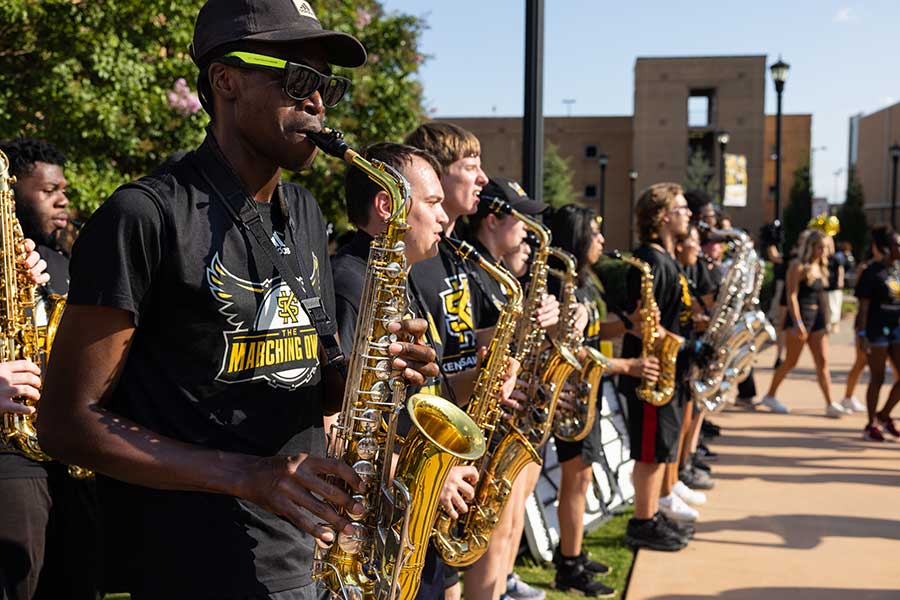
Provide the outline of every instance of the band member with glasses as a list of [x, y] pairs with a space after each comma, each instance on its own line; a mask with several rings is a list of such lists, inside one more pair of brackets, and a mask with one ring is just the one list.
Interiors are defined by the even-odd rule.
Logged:
[[[628, 424], [632, 456], [636, 462], [633, 474], [635, 493], [635, 512], [627, 527], [625, 541], [633, 547], [672, 551], [686, 547], [689, 532], [658, 511], [661, 496], [668, 497], [672, 492], [671, 486], [663, 490], [666, 465], [677, 462], [678, 443], [682, 422], [682, 403], [684, 395], [680, 378], [676, 375], [676, 389], [672, 401], [660, 407], [641, 400], [636, 395], [641, 379], [625, 375], [620, 378], [619, 388], [628, 402]], [[673, 183], [657, 183], [644, 190], [636, 203], [636, 220], [640, 244], [633, 255], [650, 266], [653, 277], [653, 294], [659, 310], [660, 328], [678, 335], [680, 331], [679, 317], [685, 309], [683, 276], [674, 255], [676, 238], [687, 233], [691, 215], [681, 186]], [[641, 299], [641, 279], [639, 271], [633, 267], [628, 270], [626, 310], [633, 311]], [[630, 330], [623, 342], [622, 357], [633, 358], [642, 354], [642, 339]]]
[[[49, 453], [95, 471], [105, 527], [119, 535], [131, 598], [311, 599], [319, 594], [310, 577], [313, 543], [332, 543], [337, 532], [352, 533], [352, 526], [331, 505], [355, 514], [362, 510], [347, 491], [363, 491], [362, 480], [348, 463], [324, 457], [324, 422], [339, 410], [343, 389], [328, 361], [339, 361], [334, 294], [325, 222], [313, 196], [304, 187], [281, 182], [281, 169], [296, 171], [311, 164], [317, 149], [305, 134], [321, 131], [331, 93], [330, 65], [361, 66], [367, 57], [361, 44], [349, 35], [324, 29], [305, 0], [209, 0], [199, 11], [190, 52], [200, 71], [200, 88], [211, 122], [204, 144], [180, 160], [116, 191], [87, 222], [73, 250], [69, 304], [60, 326], [39, 412], [40, 442]], [[420, 342], [427, 324], [419, 318], [390, 325], [402, 340], [390, 345], [395, 371], [417, 386], [438, 373], [433, 350]], [[272, 58], [272, 69], [232, 63], [232, 51]], [[324, 77], [294, 78], [291, 64], [304, 65]], [[285, 69], [274, 68], [274, 60], [285, 60]]]

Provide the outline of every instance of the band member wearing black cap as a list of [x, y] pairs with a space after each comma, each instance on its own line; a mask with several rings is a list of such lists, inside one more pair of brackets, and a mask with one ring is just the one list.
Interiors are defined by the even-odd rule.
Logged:
[[[669, 551], [682, 549], [687, 543], [686, 535], [676, 529], [658, 509], [666, 464], [676, 462], [681, 423], [680, 383], [677, 376], [675, 394], [671, 402], [659, 407], [639, 399], [636, 392], [642, 380], [623, 375], [620, 379], [620, 390], [628, 401], [628, 425], [631, 442], [631, 455], [636, 461], [633, 476], [635, 491], [635, 512], [627, 527], [625, 540], [629, 545]], [[679, 334], [679, 318], [683, 310], [683, 275], [673, 255], [676, 237], [687, 234], [691, 214], [680, 185], [660, 182], [643, 191], [636, 205], [636, 220], [641, 243], [633, 255], [651, 266], [653, 278], [653, 294], [660, 313], [660, 326], [666, 331]], [[641, 300], [641, 277], [637, 269], [631, 268], [628, 273], [626, 310], [632, 311]], [[636, 357], [642, 354], [642, 340], [630, 331], [623, 340], [622, 357]], [[662, 490], [664, 496], [671, 495], [671, 489]]]
[[[532, 491], [540, 474], [540, 464], [531, 463], [522, 469], [515, 482], [500, 520], [493, 532], [487, 552], [476, 565], [471, 576], [467, 575], [466, 582], [485, 572], [494, 582], [494, 595], [505, 594], [514, 600], [541, 600], [545, 595], [544, 591], [527, 585], [514, 571], [514, 564], [524, 527], [525, 502]], [[518, 249], [525, 240], [526, 228], [522, 222], [510, 215], [498, 215], [490, 209], [491, 200], [499, 199], [521, 213], [537, 219], [548, 208], [544, 202], [530, 198], [517, 181], [495, 176], [482, 189], [476, 213], [468, 217], [469, 239], [484, 257], [496, 264], [500, 264], [503, 258]], [[477, 266], [471, 273], [475, 288], [473, 294], [482, 327], [494, 327], [499, 317], [499, 310], [506, 301], [506, 292], [498, 282]], [[558, 300], [549, 294], [537, 317], [539, 324], [546, 329], [556, 325], [559, 317]], [[521, 402], [528, 400], [521, 391], [515, 391], [508, 407], [513, 410], [522, 410]]]
[[[345, 489], [362, 490], [362, 481], [348, 464], [324, 457], [324, 419], [343, 394], [339, 386], [325, 394], [326, 360], [338, 360], [334, 298], [324, 219], [312, 195], [302, 187], [281, 182], [281, 169], [297, 170], [311, 163], [317, 150], [305, 134], [321, 130], [326, 108], [339, 102], [349, 81], [330, 76], [330, 64], [354, 67], [365, 63], [365, 49], [350, 35], [323, 30], [310, 5], [302, 0], [209, 0], [198, 15], [190, 54], [200, 69], [205, 106], [212, 119], [205, 142], [186, 157], [116, 191], [87, 223], [73, 250], [69, 303], [57, 336], [38, 423], [41, 445], [54, 456], [95, 470], [105, 526], [121, 534], [131, 598], [316, 598], [316, 585], [310, 580], [312, 547], [316, 540], [327, 543], [353, 528], [331, 506], [361, 512]], [[417, 342], [396, 342], [389, 349], [406, 364], [401, 373], [415, 385], [436, 374], [433, 350]], [[426, 323], [418, 318], [393, 325], [400, 335], [422, 336]]]

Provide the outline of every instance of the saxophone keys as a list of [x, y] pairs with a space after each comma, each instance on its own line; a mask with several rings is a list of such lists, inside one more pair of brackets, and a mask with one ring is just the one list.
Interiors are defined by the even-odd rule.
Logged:
[[363, 546], [366, 539], [366, 528], [362, 523], [356, 522], [351, 522], [349, 526], [353, 532], [348, 534], [342, 532], [338, 534], [337, 542], [342, 551], [348, 554], [358, 554], [362, 552]]
[[352, 496], [353, 501], [363, 507], [362, 511], [358, 513], [352, 511], [348, 511], [348, 516], [355, 521], [362, 519], [369, 510], [368, 500], [366, 496], [362, 494], [356, 494]]
[[378, 441], [372, 437], [364, 437], [358, 441], [356, 450], [359, 457], [364, 460], [372, 460], [376, 456], [378, 449]]
[[358, 420], [364, 432], [370, 434], [378, 430], [381, 423], [381, 415], [379, 411], [370, 408], [363, 411]]
[[376, 477], [376, 470], [374, 465], [371, 461], [361, 460], [353, 464], [352, 468], [361, 479], [365, 490], [368, 490]]

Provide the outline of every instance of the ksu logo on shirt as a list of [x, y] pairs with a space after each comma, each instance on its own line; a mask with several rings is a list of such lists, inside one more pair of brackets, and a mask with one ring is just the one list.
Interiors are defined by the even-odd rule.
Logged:
[[[442, 364], [447, 373], [461, 371], [474, 366], [476, 342], [467, 274], [457, 274], [444, 279], [445, 289], [438, 294], [442, 301], [444, 320], [444, 325], [446, 332], [445, 356]], [[467, 354], [473, 354], [470, 358]]]
[[[309, 382], [318, 368], [318, 337], [309, 317], [287, 284], [279, 278], [258, 282], [244, 280], [229, 272], [216, 253], [207, 269], [207, 282], [212, 295], [221, 304], [219, 311], [235, 329], [223, 332], [225, 346], [220, 369], [215, 380], [227, 383], [233, 383], [262, 380], [275, 387], [294, 389]], [[318, 259], [313, 253], [313, 286], [317, 278]]]

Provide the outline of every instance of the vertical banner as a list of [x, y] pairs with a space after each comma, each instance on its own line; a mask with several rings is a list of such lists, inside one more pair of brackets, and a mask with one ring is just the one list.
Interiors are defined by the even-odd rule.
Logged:
[[741, 155], [724, 153], [725, 167], [725, 190], [723, 206], [744, 207], [747, 205], [747, 160], [745, 155]]

